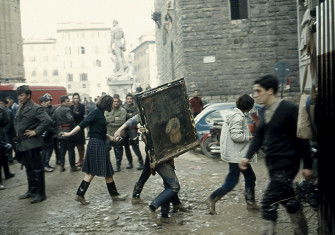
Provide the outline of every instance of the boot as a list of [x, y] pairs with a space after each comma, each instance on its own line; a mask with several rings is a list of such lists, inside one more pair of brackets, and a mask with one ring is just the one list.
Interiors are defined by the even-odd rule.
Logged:
[[65, 169], [64, 164], [61, 164], [60, 167], [60, 172], [65, 172]]
[[36, 183], [35, 190], [32, 195], [31, 200], [31, 202], [32, 204], [40, 202], [46, 200], [45, 188], [45, 184], [44, 169], [40, 169], [42, 170], [35, 170], [34, 173], [34, 183], [35, 185]]
[[126, 194], [124, 195], [120, 195], [117, 190], [116, 187], [115, 183], [114, 181], [110, 183], [106, 183], [108, 191], [110, 195], [111, 196], [113, 201], [123, 201], [125, 200], [127, 196]]
[[220, 199], [215, 198], [215, 199], [210, 198], [212, 197], [208, 197], [208, 198], [205, 202], [209, 211], [209, 214], [213, 215], [217, 214], [215, 208], [215, 203]]
[[30, 170], [26, 170], [28, 185], [28, 191], [24, 194], [19, 196], [20, 201], [22, 199], [26, 199], [31, 198], [32, 194], [33, 178], [33, 172]]
[[115, 172], [120, 172], [121, 170], [121, 165], [120, 164], [116, 164], [116, 168]]
[[80, 168], [76, 166], [75, 167], [71, 167], [70, 172], [75, 172], [80, 170]]
[[77, 191], [76, 197], [75, 200], [79, 202], [83, 205], [85, 205], [89, 204], [89, 202], [85, 200], [84, 196], [90, 184], [91, 183], [83, 180], [82, 181]]
[[139, 170], [143, 170], [143, 161], [141, 162], [139, 162], [139, 164], [137, 168], [135, 169]]
[[276, 222], [274, 221], [268, 220], [264, 220], [262, 230], [261, 235], [274, 235], [276, 234], [275, 229], [276, 231]]
[[137, 182], [134, 187], [132, 195], [132, 204], [137, 204], [141, 203], [140, 193], [141, 193], [142, 189], [139, 185], [138, 182]]
[[301, 209], [295, 213], [289, 213], [289, 214], [291, 221], [292, 226], [294, 231], [294, 235], [308, 235], [308, 229], [307, 222], [303, 213]]
[[132, 169], [133, 167], [133, 163], [132, 162], [128, 162], [128, 164], [126, 168], [127, 169]]
[[246, 188], [245, 191], [245, 198], [247, 206], [247, 210], [259, 210], [260, 208], [257, 204], [255, 200], [255, 193], [254, 188]]

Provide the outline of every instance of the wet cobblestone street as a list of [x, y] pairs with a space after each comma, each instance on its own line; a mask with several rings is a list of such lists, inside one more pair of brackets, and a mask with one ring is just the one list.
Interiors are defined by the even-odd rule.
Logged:
[[[125, 170], [126, 159], [123, 160], [122, 171], [115, 174], [115, 180], [120, 193], [127, 193], [130, 197], [124, 202], [112, 202], [107, 190], [104, 179], [99, 177], [94, 179], [85, 197], [90, 201], [89, 205], [83, 206], [74, 200], [75, 193], [83, 177], [83, 172], [70, 173], [68, 168], [63, 174], [57, 170], [51, 173], [46, 173], [46, 180], [47, 200], [41, 203], [30, 204], [29, 200], [18, 200], [18, 196], [26, 191], [27, 187], [25, 175], [25, 171], [19, 169], [20, 165], [16, 164], [11, 167], [16, 176], [4, 182], [8, 189], [0, 191], [0, 234], [114, 234], [214, 234], [241, 235], [260, 234], [261, 224], [260, 212], [248, 212], [245, 207], [243, 191], [244, 185], [242, 177], [240, 184], [230, 193], [217, 203], [217, 209], [218, 215], [213, 216], [209, 215], [203, 202], [213, 190], [217, 188], [223, 181], [227, 171], [227, 164], [221, 161], [209, 159], [199, 153], [189, 152], [176, 159], [176, 171], [181, 185], [180, 198], [187, 208], [187, 212], [171, 213], [172, 222], [168, 224], [158, 225], [150, 219], [147, 210], [147, 205], [163, 188], [161, 178], [157, 175], [151, 177], [145, 186], [141, 197], [145, 203], [136, 205], [131, 205], [131, 192], [140, 172], [135, 169]], [[263, 161], [261, 160], [253, 166], [257, 177], [256, 198], [259, 200], [266, 185], [267, 177]], [[280, 218], [278, 222], [278, 234], [292, 234], [290, 224], [284, 208], [280, 207]], [[316, 213], [307, 207], [307, 215], [311, 229], [316, 227]], [[317, 234], [314, 230], [309, 234]], [[114, 165], [114, 156], [112, 156]]]

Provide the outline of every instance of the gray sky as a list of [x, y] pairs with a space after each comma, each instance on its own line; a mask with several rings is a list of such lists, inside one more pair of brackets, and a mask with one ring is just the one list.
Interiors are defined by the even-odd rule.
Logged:
[[154, 22], [151, 18], [151, 13], [153, 10], [153, 0], [21, 0], [21, 8], [22, 32], [23, 38], [37, 38], [35, 39], [55, 37], [56, 33], [56, 24], [62, 22], [103, 22], [111, 26], [113, 19], [117, 19], [124, 31], [128, 50], [131, 43], [134, 47], [137, 43], [137, 39], [141, 34], [154, 31]]

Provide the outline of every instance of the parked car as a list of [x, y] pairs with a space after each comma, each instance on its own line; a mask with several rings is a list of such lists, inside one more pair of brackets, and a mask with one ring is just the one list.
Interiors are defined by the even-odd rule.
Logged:
[[[236, 107], [236, 103], [214, 103], [216, 104], [211, 104], [206, 107], [202, 112], [195, 117], [195, 125], [197, 133], [197, 137], [200, 143], [201, 150], [205, 156], [212, 158], [216, 158], [220, 157], [219, 148], [219, 142], [221, 127], [223, 121], [223, 117], [229, 113], [232, 109]], [[258, 110], [262, 107], [259, 105], [255, 105], [256, 116], [255, 113], [249, 117], [249, 128], [253, 133], [258, 116]]]

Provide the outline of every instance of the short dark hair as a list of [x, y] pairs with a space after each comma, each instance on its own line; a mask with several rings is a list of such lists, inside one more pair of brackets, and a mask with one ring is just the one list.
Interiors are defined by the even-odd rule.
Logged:
[[73, 93], [72, 97], [77, 96], [79, 97], [79, 100], [81, 98], [79, 94], [80, 93], [74, 92], [76, 93]]
[[113, 98], [109, 95], [105, 95], [101, 97], [98, 101], [96, 105], [98, 109], [103, 110], [103, 111], [108, 110], [109, 107], [111, 107], [113, 100]]
[[246, 112], [250, 111], [253, 107], [254, 103], [254, 99], [248, 95], [246, 94], [245, 94], [241, 96], [237, 99], [236, 103], [236, 107], [242, 111]]
[[134, 98], [133, 94], [129, 93], [127, 93], [126, 95], [126, 99], [127, 97], [131, 97]]
[[115, 94], [114, 93], [113, 98], [117, 98], [120, 99], [120, 95], [119, 94]]
[[60, 103], [62, 103], [66, 101], [66, 100], [70, 98], [67, 96], [61, 96], [60, 99]]
[[18, 87], [17, 87], [16, 91], [18, 95], [20, 95], [24, 93], [24, 94], [31, 95], [32, 93], [32, 92], [29, 87], [28, 85], [22, 85]]
[[266, 89], [266, 90], [273, 89], [274, 94], [276, 94], [278, 90], [279, 84], [277, 77], [271, 74], [269, 74], [264, 76], [263, 76], [258, 79], [253, 83], [256, 84], [257, 84]]
[[11, 96], [7, 96], [6, 99], [9, 99], [14, 101], [14, 98]]

